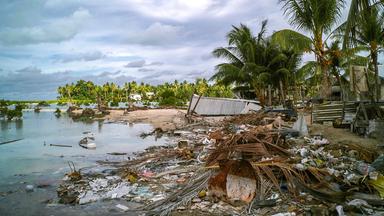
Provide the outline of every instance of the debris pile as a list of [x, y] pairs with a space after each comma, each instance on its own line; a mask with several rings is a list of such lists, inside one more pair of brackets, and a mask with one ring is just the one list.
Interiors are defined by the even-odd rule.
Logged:
[[334, 144], [321, 135], [303, 136], [299, 137], [300, 133], [292, 128], [293, 122], [286, 122], [281, 114], [260, 112], [233, 118], [215, 125], [197, 124], [188, 130], [172, 132], [174, 144], [168, 146], [152, 147], [143, 152], [135, 154], [134, 158], [123, 163], [114, 164], [114, 171], [101, 176], [88, 175], [82, 172], [82, 178], [75, 180], [68, 178], [64, 182], [59, 196], [65, 192], [77, 197], [71, 201], [81, 204], [102, 199], [121, 198], [141, 204], [139, 210], [151, 215], [167, 215], [174, 211], [191, 211], [195, 214], [204, 213], [208, 214], [257, 215], [298, 215], [302, 214], [315, 215], [340, 215], [384, 213], [384, 199], [384, 156], [377, 157], [376, 153], [352, 144], [346, 145]]

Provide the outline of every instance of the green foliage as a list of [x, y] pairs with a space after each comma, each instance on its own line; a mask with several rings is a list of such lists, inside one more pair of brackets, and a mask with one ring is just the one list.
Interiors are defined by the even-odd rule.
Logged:
[[[195, 83], [189, 83], [185, 81], [179, 83], [176, 79], [173, 83], [166, 83], [155, 86], [143, 83], [138, 84], [134, 81], [126, 83], [122, 86], [119, 86], [113, 83], [108, 82], [101, 86], [94, 85], [92, 82], [80, 80], [74, 84], [67, 84], [58, 88], [59, 98], [58, 96], [59, 101], [69, 101], [76, 104], [78, 106], [87, 102], [97, 102], [97, 98], [99, 97], [101, 101], [110, 102], [110, 106], [117, 107], [119, 102], [132, 102], [133, 100], [132, 95], [137, 94], [141, 96], [141, 101], [147, 104], [151, 102], [159, 102], [162, 104], [183, 106], [188, 102], [194, 93], [207, 96], [222, 97], [234, 97], [230, 87], [219, 84], [209, 84], [206, 79], [197, 79]], [[163, 95], [171, 94], [172, 98], [168, 99]], [[86, 93], [81, 91], [92, 91]]]
[[34, 110], [35, 113], [39, 113], [41, 110], [41, 109], [38, 105]]
[[57, 104], [57, 106], [64, 106], [68, 104], [64, 101], [59, 101]]
[[42, 107], [46, 106], [50, 106], [48, 102], [46, 101], [41, 101], [36, 105]]
[[225, 62], [221, 63], [216, 66], [216, 72], [211, 79], [225, 85], [229, 85], [234, 84], [236, 89], [243, 89], [254, 90], [261, 103], [264, 104], [265, 98], [265, 90], [269, 84], [275, 89], [286, 89], [293, 88], [296, 82], [295, 75], [299, 64], [301, 60], [301, 54], [290, 48], [285, 49], [274, 42], [264, 35], [266, 31], [267, 21], [263, 21], [262, 26], [257, 36], [254, 36], [250, 29], [246, 26], [242, 24], [238, 27], [234, 25], [232, 30], [227, 35], [228, 43], [228, 47], [219, 47], [212, 52], [214, 56], [225, 60]]
[[22, 110], [18, 109], [13, 109], [15, 110], [8, 110], [6, 115], [8, 120], [11, 120], [16, 118], [18, 119], [22, 117]]
[[119, 102], [117, 101], [112, 101], [111, 103], [110, 101], [110, 106], [113, 107], [118, 107], [119, 106]]
[[176, 106], [176, 105], [178, 101], [176, 97], [174, 92], [170, 89], [166, 89], [160, 93], [159, 96], [159, 105], [164, 106]]
[[0, 106], [0, 117], [5, 117], [6, 116], [8, 112], [8, 108], [5, 106], [1, 107], [3, 106]]
[[4, 107], [8, 106], [8, 102], [5, 100], [1, 99], [0, 102], [0, 107]]

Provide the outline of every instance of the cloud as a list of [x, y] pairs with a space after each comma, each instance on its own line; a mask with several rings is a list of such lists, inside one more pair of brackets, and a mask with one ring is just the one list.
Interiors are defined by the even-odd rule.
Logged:
[[5, 74], [0, 74], [0, 98], [21, 100], [20, 99], [30, 100], [35, 99], [54, 99], [57, 95], [57, 87], [70, 83], [75, 82], [80, 79], [88, 80], [100, 85], [106, 82], [113, 82], [119, 85], [136, 79], [134, 76], [124, 75], [119, 71], [113, 72], [105, 72], [98, 74], [77, 76], [79, 75], [73, 71], [61, 71], [53, 73], [43, 73], [39, 67], [30, 66]]
[[[163, 62], [155, 61], [157, 62], [146, 63], [146, 61], [144, 60], [138, 60], [136, 61], [132, 61], [125, 65], [124, 67], [129, 68], [140, 68], [148, 66], [160, 66], [164, 64]], [[138, 71], [140, 71], [139, 69]], [[142, 71], [144, 71], [143, 69]]]
[[139, 72], [150, 72], [154, 71], [154, 69], [142, 68], [138, 69]]
[[91, 52], [88, 52], [82, 53], [55, 55], [53, 57], [57, 63], [58, 62], [65, 63], [79, 61], [93, 61], [105, 58], [106, 56], [105, 54], [99, 51], [95, 51]]
[[126, 65], [124, 66], [127, 68], [140, 68], [144, 66], [146, 62], [145, 60], [139, 60], [135, 61], [132, 61], [130, 62]]
[[163, 46], [170, 46], [175, 45], [175, 42], [182, 37], [186, 36], [186, 32], [183, 31], [183, 27], [181, 26], [164, 24], [159, 22], [155, 22], [149, 26], [145, 29], [140, 31], [131, 31], [126, 37], [124, 41], [126, 43], [132, 44], [136, 44], [156, 46], [162, 45]]
[[69, 17], [52, 20], [46, 23], [39, 25], [27, 27], [15, 28], [10, 28], [8, 27], [0, 30], [0, 43], [7, 45], [25, 45], [29, 44], [50, 43], [60, 42], [65, 41], [71, 39], [79, 32], [83, 25], [91, 16], [88, 10], [84, 9], [78, 9]]
[[160, 66], [164, 64], [163, 62], [154, 62], [147, 64], [147, 66]]

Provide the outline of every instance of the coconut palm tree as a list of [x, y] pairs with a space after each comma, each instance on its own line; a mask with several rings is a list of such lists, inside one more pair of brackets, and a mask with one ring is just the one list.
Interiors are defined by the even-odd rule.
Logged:
[[[384, 50], [384, 11], [380, 9], [377, 5], [368, 6], [358, 14], [357, 13], [357, 18], [354, 19], [359, 21], [354, 23], [353, 30], [344, 36], [344, 45], [347, 47], [356, 47], [365, 50], [369, 52], [369, 56], [371, 60], [370, 65], [372, 70], [375, 74], [375, 99], [378, 101], [381, 97], [380, 95], [381, 91], [379, 82], [380, 82], [379, 72], [378, 65], [378, 54]], [[341, 26], [347, 33], [348, 29], [348, 21]]]
[[216, 73], [211, 78], [211, 80], [215, 80], [221, 84], [228, 85], [233, 84], [254, 90], [261, 103], [264, 104], [264, 97], [263, 84], [266, 83], [262, 81], [269, 78], [269, 74], [265, 73], [267, 69], [266, 59], [269, 57], [272, 50], [272, 45], [269, 47], [265, 44], [264, 35], [266, 31], [267, 20], [262, 22], [261, 30], [255, 38], [252, 32], [247, 26], [242, 24], [238, 27], [234, 25], [232, 30], [227, 35], [228, 47], [221, 47], [217, 48], [213, 51], [213, 55], [216, 57], [225, 59], [227, 61], [216, 66]]
[[302, 30], [310, 34], [310, 37], [293, 30], [286, 29], [275, 32], [273, 36], [273, 40], [279, 42], [282, 47], [289, 48], [293, 48], [297, 51], [312, 52], [315, 56], [318, 68], [321, 72], [322, 77], [321, 94], [324, 97], [330, 96], [331, 88], [328, 63], [325, 57], [326, 53], [325, 41], [328, 39], [324, 37], [331, 32], [333, 26], [337, 21], [341, 14], [341, 12], [344, 6], [344, 0], [280, 0], [284, 13], [289, 17], [289, 21], [291, 25], [295, 26], [298, 30]]

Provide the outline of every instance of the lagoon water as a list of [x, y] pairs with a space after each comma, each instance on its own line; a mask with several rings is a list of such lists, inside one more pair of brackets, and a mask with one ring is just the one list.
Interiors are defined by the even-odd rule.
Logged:
[[[96, 166], [96, 160], [103, 160], [118, 161], [127, 160], [129, 153], [142, 150], [151, 145], [161, 145], [165, 143], [164, 138], [156, 140], [152, 136], [143, 139], [138, 136], [143, 132], [148, 132], [152, 130], [152, 126], [145, 124], [105, 123], [101, 121], [96, 121], [91, 123], [75, 122], [65, 114], [57, 119], [53, 113], [42, 110], [39, 114], [32, 111], [25, 112], [21, 121], [0, 120], [0, 142], [18, 139], [22, 140], [0, 146], [0, 215], [42, 215], [46, 213], [50, 215], [62, 215], [68, 213], [77, 213], [57, 208], [47, 208], [43, 201], [47, 199], [56, 200], [55, 188], [60, 180], [69, 169], [68, 160], [73, 162], [77, 168]], [[78, 145], [78, 141], [84, 136], [84, 131], [93, 133], [97, 147], [95, 150], [84, 149]], [[47, 188], [37, 189], [31, 193], [25, 192], [25, 187], [29, 184], [36, 186], [40, 184], [51, 185]], [[106, 154], [114, 152], [128, 153], [128, 155], [116, 156]], [[62, 147], [50, 146], [50, 144], [69, 145], [73, 147]], [[103, 212], [96, 209], [91, 215], [96, 215]]]

